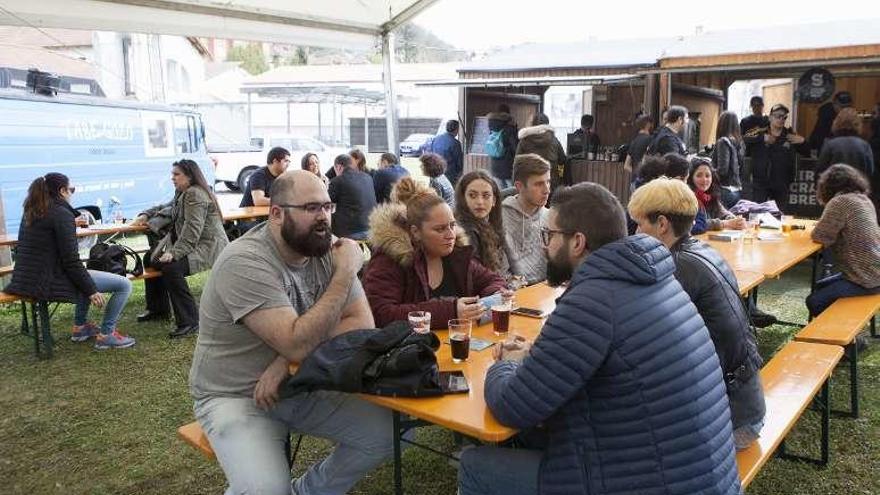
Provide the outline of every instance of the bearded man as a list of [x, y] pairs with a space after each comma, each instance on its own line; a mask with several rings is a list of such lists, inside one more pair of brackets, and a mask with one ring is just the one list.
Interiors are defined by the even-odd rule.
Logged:
[[[366, 297], [356, 275], [362, 264], [362, 252], [353, 240], [332, 238], [331, 216], [335, 208], [322, 181], [309, 171], [297, 170], [281, 174], [271, 187], [269, 219], [226, 247], [217, 260], [203, 292], [200, 310], [200, 331], [190, 374], [190, 388], [196, 416], [206, 434], [230, 484], [226, 494], [346, 494], [359, 479], [393, 453], [391, 412], [363, 401], [353, 395], [320, 390], [279, 400], [278, 387], [288, 376], [289, 364], [300, 362], [324, 341], [347, 331], [375, 326]], [[292, 482], [284, 447], [289, 430], [332, 440], [337, 445], [333, 452]]]
[[643, 234], [627, 237], [624, 210], [616, 198], [603, 186], [589, 182], [557, 189], [546, 227], [541, 232], [547, 258], [547, 282], [552, 285], [567, 283], [567, 288], [533, 344], [516, 337], [495, 348], [495, 363], [488, 369], [484, 390], [486, 404], [498, 422], [524, 431], [542, 424], [548, 439], [541, 449], [481, 447], [464, 450], [460, 457], [459, 488], [460, 495], [559, 495], [609, 493], [632, 495], [648, 493], [736, 495], [741, 493], [724, 382], [713, 343], [693, 303], [675, 279], [675, 264], [668, 249], [655, 239]]

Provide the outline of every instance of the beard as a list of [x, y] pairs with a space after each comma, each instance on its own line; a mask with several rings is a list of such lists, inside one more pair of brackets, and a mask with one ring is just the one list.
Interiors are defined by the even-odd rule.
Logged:
[[330, 224], [325, 220], [320, 220], [315, 222], [307, 229], [303, 231], [299, 231], [295, 223], [290, 216], [285, 215], [281, 230], [282, 237], [289, 247], [303, 256], [310, 257], [320, 257], [325, 255], [330, 249], [331, 243]]
[[547, 256], [547, 284], [553, 287], [557, 287], [566, 283], [571, 279], [573, 273], [574, 267], [569, 258], [568, 248], [566, 247], [564, 251], [560, 249], [555, 256]]

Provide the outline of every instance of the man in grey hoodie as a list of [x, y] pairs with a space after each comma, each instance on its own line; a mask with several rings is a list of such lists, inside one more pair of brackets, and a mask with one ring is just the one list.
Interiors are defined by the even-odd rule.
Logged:
[[550, 164], [538, 155], [531, 153], [516, 156], [513, 165], [513, 180], [518, 193], [504, 200], [502, 204], [502, 212], [505, 235], [511, 254], [512, 273], [523, 276], [530, 285], [542, 281], [546, 278], [546, 262], [541, 235], [541, 229], [547, 226], [548, 210], [545, 206], [549, 198], [551, 182], [550, 173]]

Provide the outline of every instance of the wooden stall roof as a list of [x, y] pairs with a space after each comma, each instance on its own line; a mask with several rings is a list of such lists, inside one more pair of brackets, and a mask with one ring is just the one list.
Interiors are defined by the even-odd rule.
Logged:
[[667, 58], [659, 60], [659, 70], [664, 71], [678, 69], [707, 71], [757, 69], [763, 66], [782, 64], [789, 66], [802, 63], [812, 66], [856, 64], [867, 62], [880, 62], [880, 43], [875, 44], [837, 47], [785, 50], [761, 52], [694, 56], [675, 58]]

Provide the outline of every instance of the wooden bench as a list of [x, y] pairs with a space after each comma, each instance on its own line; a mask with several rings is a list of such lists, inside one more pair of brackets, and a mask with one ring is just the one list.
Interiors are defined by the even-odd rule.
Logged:
[[197, 449], [209, 459], [216, 459], [216, 456], [207, 437], [198, 422], [195, 421], [179, 427], [177, 431], [178, 435], [183, 441]]
[[[765, 425], [755, 443], [737, 453], [737, 462], [743, 490], [749, 485], [759, 471], [779, 448], [782, 458], [797, 459], [824, 465], [828, 463], [830, 410], [829, 380], [833, 371], [843, 354], [843, 350], [838, 346], [801, 342], [788, 342], [760, 371], [766, 403]], [[819, 404], [822, 412], [821, 437], [821, 458], [817, 460], [786, 454], [783, 441], [820, 390]]]
[[880, 294], [863, 296], [840, 298], [814, 319], [795, 336], [796, 341], [818, 343], [840, 346], [846, 349], [850, 368], [850, 382], [851, 404], [850, 415], [855, 418], [859, 417], [858, 366], [857, 365], [858, 353], [856, 338], [870, 321], [871, 327], [871, 335], [876, 337], [876, 324], [873, 317], [880, 309]]

